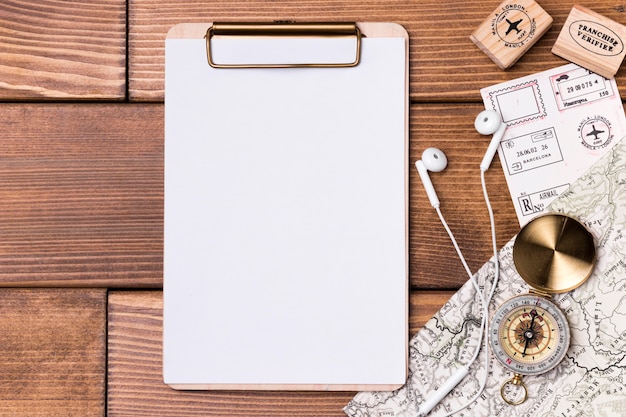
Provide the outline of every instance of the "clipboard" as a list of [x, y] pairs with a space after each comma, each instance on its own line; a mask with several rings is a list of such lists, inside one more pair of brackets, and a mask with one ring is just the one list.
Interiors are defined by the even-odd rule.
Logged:
[[408, 35], [402, 26], [392, 23], [300, 24], [283, 22], [267, 24], [180, 24], [172, 28], [166, 37], [165, 74], [164, 280], [163, 381], [175, 389], [346, 390], [393, 389], [404, 385], [407, 376], [408, 330]]

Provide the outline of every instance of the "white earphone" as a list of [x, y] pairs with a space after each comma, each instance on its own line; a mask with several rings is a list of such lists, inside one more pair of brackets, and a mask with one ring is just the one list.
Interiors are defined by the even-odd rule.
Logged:
[[443, 171], [447, 166], [447, 159], [444, 153], [439, 149], [431, 147], [424, 150], [421, 160], [416, 161], [415, 165], [420, 176], [423, 185], [425, 189], [431, 205], [435, 208], [439, 207], [440, 203], [433, 185], [428, 175], [428, 171], [437, 172]]
[[[493, 110], [484, 110], [476, 117], [474, 125], [477, 131], [484, 135], [494, 134], [480, 165], [481, 181], [485, 200], [489, 212], [491, 225], [495, 272], [491, 290], [487, 298], [483, 295], [477, 282], [470, 270], [450, 229], [447, 224], [439, 207], [440, 202], [427, 172], [442, 172], [447, 167], [447, 159], [444, 153], [436, 148], [427, 148], [422, 155], [422, 160], [418, 160], [415, 164], [430, 202], [437, 212], [441, 221], [449, 236], [470, 279], [476, 290], [483, 309], [483, 315], [480, 328], [480, 341], [482, 342], [485, 329], [488, 311], [488, 305], [493, 295], [499, 276], [499, 264], [496, 241], [494, 219], [485, 184], [485, 173], [488, 169], [498, 148], [507, 126], [502, 121], [499, 114]], [[431, 393], [419, 407], [417, 416], [425, 416], [459, 384], [470, 373], [470, 367], [478, 357], [482, 343], [479, 342], [477, 349], [469, 362], [462, 366], [447, 379], [435, 392]], [[488, 355], [484, 365], [486, 370], [481, 387], [478, 392], [467, 404], [445, 415], [449, 416], [465, 408], [481, 394], [485, 386], [488, 373]]]
[[506, 129], [506, 124], [502, 122], [500, 115], [495, 110], [485, 110], [480, 113], [477, 116], [474, 124], [477, 131], [484, 135], [488, 135], [493, 134], [493, 137], [488, 147], [479, 168], [483, 171], [487, 171], [494, 157]]

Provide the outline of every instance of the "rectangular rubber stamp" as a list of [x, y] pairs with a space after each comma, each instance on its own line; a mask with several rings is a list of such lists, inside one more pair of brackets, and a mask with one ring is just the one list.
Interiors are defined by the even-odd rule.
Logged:
[[600, 14], [579, 5], [574, 5], [552, 49], [552, 53], [579, 65], [604, 77], [610, 79], [616, 74], [626, 54], [624, 43], [626, 36], [626, 27]]
[[470, 39], [501, 69], [508, 69], [539, 40], [551, 26], [553, 19], [540, 5], [533, 0], [506, 0], [498, 6], [488, 18], [471, 34]]

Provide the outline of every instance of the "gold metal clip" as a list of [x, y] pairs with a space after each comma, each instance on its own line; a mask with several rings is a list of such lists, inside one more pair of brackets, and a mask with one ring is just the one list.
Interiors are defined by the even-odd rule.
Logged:
[[[271, 23], [214, 23], [207, 31], [205, 37], [208, 63], [211, 67], [218, 68], [273, 68], [320, 67], [353, 67], [359, 64], [361, 52], [361, 40], [362, 34], [356, 23], [297, 23], [286, 21]], [[301, 63], [291, 64], [287, 63], [269, 64], [225, 64], [215, 62], [212, 55], [211, 43], [213, 36], [245, 36], [258, 37], [265, 36], [288, 37], [356, 37], [355, 57], [353, 61], [342, 63]]]
[[[522, 380], [523, 375], [519, 374], [514, 374], [513, 378], [505, 382], [501, 387], [501, 396], [505, 402], [511, 405], [519, 405], [523, 403], [527, 400], [528, 396], [528, 391], [526, 386]], [[521, 388], [522, 392], [521, 399], [512, 399], [507, 396], [507, 389], [509, 385]]]

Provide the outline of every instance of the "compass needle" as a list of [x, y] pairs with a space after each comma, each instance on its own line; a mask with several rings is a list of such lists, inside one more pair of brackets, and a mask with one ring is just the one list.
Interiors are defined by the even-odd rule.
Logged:
[[[529, 395], [522, 379], [525, 375], [538, 375], [552, 370], [565, 358], [570, 342], [570, 329], [565, 314], [550, 299], [550, 294], [567, 292], [581, 285], [591, 274], [595, 264], [595, 247], [591, 234], [575, 219], [559, 214], [549, 214], [535, 218], [524, 226], [516, 238], [513, 248], [513, 262], [518, 273], [532, 288], [530, 294], [519, 295], [506, 300], [496, 309], [491, 322], [491, 333], [503, 343], [491, 343], [492, 353], [503, 366], [513, 372], [514, 377], [503, 384], [501, 394], [505, 402], [512, 405], [522, 404]], [[515, 386], [523, 398], [510, 396]]]

